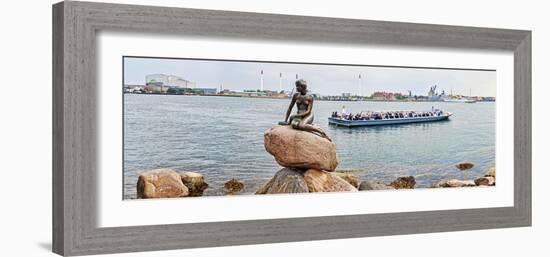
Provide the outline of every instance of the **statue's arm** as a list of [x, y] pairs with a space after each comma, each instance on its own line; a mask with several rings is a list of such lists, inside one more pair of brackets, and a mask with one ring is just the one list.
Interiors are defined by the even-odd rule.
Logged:
[[294, 94], [287, 110], [285, 118], [285, 122], [288, 122], [289, 117], [292, 110], [295, 104], [296, 100], [297, 94]]

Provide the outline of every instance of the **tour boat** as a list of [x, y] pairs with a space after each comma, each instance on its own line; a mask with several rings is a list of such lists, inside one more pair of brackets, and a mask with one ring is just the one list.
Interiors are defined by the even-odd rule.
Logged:
[[[328, 118], [329, 124], [348, 127], [365, 126], [390, 125], [397, 124], [417, 123], [424, 122], [432, 122], [439, 121], [448, 120], [452, 113], [438, 110], [432, 112], [414, 112], [410, 111], [396, 112], [370, 112], [370, 117], [368, 118], [351, 119], [345, 118], [341, 116], [334, 116]], [[401, 113], [406, 114], [401, 117], [397, 116], [385, 115], [389, 113]]]

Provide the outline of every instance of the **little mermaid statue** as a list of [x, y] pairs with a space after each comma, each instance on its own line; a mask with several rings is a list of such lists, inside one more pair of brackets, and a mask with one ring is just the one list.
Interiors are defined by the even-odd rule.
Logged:
[[[296, 90], [297, 92], [293, 94], [291, 102], [286, 113], [285, 121], [279, 122], [279, 125], [290, 125], [293, 129], [306, 131], [331, 141], [331, 140], [323, 130], [313, 125], [314, 116], [312, 111], [313, 103], [313, 95], [308, 94], [307, 85], [307, 81], [300, 79], [295, 82]], [[297, 105], [297, 114], [290, 115], [295, 104]]]

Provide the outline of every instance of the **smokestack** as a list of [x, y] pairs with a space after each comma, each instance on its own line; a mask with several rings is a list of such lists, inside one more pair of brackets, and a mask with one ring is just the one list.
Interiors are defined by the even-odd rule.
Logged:
[[279, 92], [283, 91], [282, 90], [282, 73], [280, 73], [279, 86]]
[[361, 74], [359, 74], [358, 79], [359, 97], [360, 96], [364, 95], [363, 94], [362, 89], [362, 79]]
[[264, 75], [263, 70], [261, 70], [261, 80], [260, 91], [263, 91], [264, 89], [264, 84], [263, 75], [263, 73]]

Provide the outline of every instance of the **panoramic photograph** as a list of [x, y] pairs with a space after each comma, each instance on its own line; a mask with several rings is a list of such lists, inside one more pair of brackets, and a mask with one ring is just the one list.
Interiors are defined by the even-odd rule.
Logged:
[[350, 192], [364, 193], [373, 190], [407, 190], [476, 187], [491, 187], [496, 185], [495, 144], [496, 71], [447, 67], [403, 67], [367, 65], [324, 64], [124, 56], [123, 64], [123, 200], [190, 197], [259, 195], [270, 194]]

